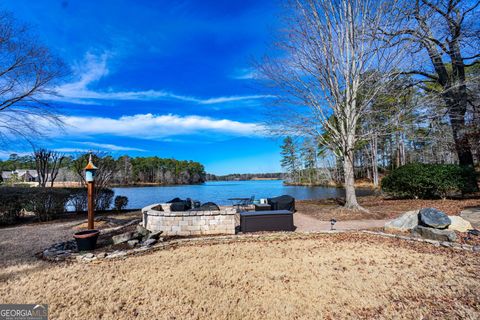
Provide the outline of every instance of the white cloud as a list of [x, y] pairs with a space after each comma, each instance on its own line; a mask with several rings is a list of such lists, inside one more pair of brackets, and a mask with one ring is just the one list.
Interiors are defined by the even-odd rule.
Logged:
[[91, 142], [77, 142], [77, 143], [90, 146], [101, 149], [109, 150], [114, 151], [142, 151], [140, 152], [147, 151], [139, 148], [122, 146], [111, 144], [107, 144]]
[[237, 69], [231, 77], [234, 79], [242, 80], [255, 79], [260, 79], [261, 77], [259, 73], [255, 69], [251, 68], [244, 68], [242, 69]]
[[86, 153], [91, 151], [90, 149], [74, 148], [55, 148], [54, 150], [58, 152], [71, 153]]
[[[64, 130], [67, 135], [74, 136], [90, 136], [104, 134], [118, 136], [148, 139], [159, 139], [167, 137], [192, 134], [201, 135], [223, 134], [229, 136], [263, 136], [267, 135], [265, 128], [262, 125], [254, 123], [246, 123], [225, 119], [215, 119], [207, 117], [191, 115], [187, 116], [182, 116], [170, 114], [166, 115], [156, 115], [150, 114], [140, 114], [129, 116], [123, 116], [119, 118], [67, 116], [62, 117], [64, 124]], [[58, 135], [56, 128], [52, 128], [50, 135]]]
[[232, 102], [244, 100], [254, 100], [266, 98], [271, 98], [274, 96], [266, 95], [247, 95], [245, 96], [233, 96], [221, 97], [198, 100], [198, 103], [203, 104], [215, 104], [219, 103]]
[[143, 101], [166, 100], [176, 100], [207, 105], [229, 102], [264, 99], [273, 97], [268, 95], [238, 95], [208, 98], [201, 98], [185, 95], [180, 95], [168, 91], [162, 90], [119, 91], [111, 90], [93, 90], [88, 87], [109, 74], [107, 62], [110, 55], [107, 53], [97, 56], [87, 52], [83, 62], [74, 66], [73, 71], [76, 76], [77, 80], [73, 82], [64, 84], [55, 88], [55, 90], [58, 96], [50, 96], [46, 99], [79, 103], [89, 103], [96, 100], [132, 100]]

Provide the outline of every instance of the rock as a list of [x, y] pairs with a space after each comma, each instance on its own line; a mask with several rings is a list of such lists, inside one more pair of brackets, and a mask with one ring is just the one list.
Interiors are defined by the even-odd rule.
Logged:
[[109, 259], [117, 258], [119, 257], [123, 257], [127, 255], [127, 252], [123, 251], [114, 251], [113, 253], [109, 254], [108, 254], [106, 258]]
[[451, 243], [446, 241], [442, 241], [441, 243], [440, 241], [440, 245], [444, 247], [451, 247]]
[[155, 239], [148, 239], [142, 243], [144, 244], [142, 245], [146, 246], [150, 246], [156, 243], [158, 241]]
[[87, 253], [82, 256], [85, 258], [90, 259], [94, 257], [94, 254], [92, 253]]
[[474, 229], [470, 229], [472, 230], [468, 230], [468, 234], [471, 235], [476, 236], [480, 236], [480, 230]]
[[470, 222], [466, 220], [459, 216], [449, 216], [450, 221], [451, 219], [451, 223], [448, 227], [448, 230], [452, 230], [460, 232], [466, 232], [471, 229], [473, 229], [473, 228]]
[[44, 250], [43, 252], [43, 256], [46, 258], [55, 256], [57, 255], [57, 251], [51, 250]]
[[84, 257], [83, 260], [83, 261], [87, 262], [91, 262], [97, 260], [97, 257], [93, 256], [95, 257], [89, 258]]
[[399, 231], [406, 232], [404, 231], [409, 231], [411, 230], [418, 225], [418, 216], [419, 210], [413, 210], [415, 211], [410, 211], [406, 212], [399, 217], [386, 223], [385, 226], [385, 230]]
[[141, 237], [148, 237], [150, 233], [150, 231], [142, 226], [142, 225], [138, 224], [140, 225], [137, 225], [136, 232], [141, 235], [143, 236]]
[[478, 246], [473, 246], [472, 250], [475, 252], [480, 252], [480, 245], [476, 245]]
[[138, 232], [134, 232], [133, 236], [132, 234], [132, 239], [137, 239], [139, 240], [143, 238], [143, 235], [142, 234]]
[[471, 208], [464, 210], [460, 213], [460, 217], [468, 221], [472, 224], [472, 226], [476, 228], [480, 228], [480, 207], [474, 207], [476, 208]]
[[443, 212], [437, 209], [433, 208], [424, 208], [419, 211], [418, 217], [419, 215], [419, 225], [439, 229], [446, 229], [451, 223], [449, 217]]
[[63, 251], [61, 252], [56, 256], [62, 258], [66, 258], [70, 256], [71, 256], [71, 254], [67, 252]]
[[456, 240], [456, 235], [454, 231], [450, 230], [441, 230], [422, 226], [418, 225], [420, 226], [416, 226], [412, 231], [412, 234], [415, 236], [433, 240], [442, 241], [447, 241], [452, 242]]
[[112, 237], [113, 244], [119, 244], [127, 242], [130, 240], [134, 239], [134, 232], [126, 232]]
[[141, 246], [141, 247], [133, 249], [134, 252], [142, 252], [146, 251], [150, 249], [150, 247], [146, 246]]
[[147, 240], [149, 239], [153, 239], [158, 240], [160, 236], [162, 233], [162, 231], [156, 231], [158, 232], [153, 232], [149, 234]]
[[137, 244], [138, 246], [139, 240], [135, 239], [133, 240], [131, 240], [127, 242], [128, 246], [132, 247], [132, 248], [136, 246]]
[[96, 256], [101, 259], [106, 257], [107, 255], [107, 253], [103, 252], [99, 253], [96, 255]]

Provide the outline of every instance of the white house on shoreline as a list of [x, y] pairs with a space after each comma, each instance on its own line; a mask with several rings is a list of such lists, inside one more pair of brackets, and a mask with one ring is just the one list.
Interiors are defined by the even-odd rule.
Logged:
[[1, 175], [3, 182], [15, 181], [16, 182], [38, 182], [38, 174], [36, 170], [32, 169], [16, 169], [18, 170], [10, 171], [3, 171]]

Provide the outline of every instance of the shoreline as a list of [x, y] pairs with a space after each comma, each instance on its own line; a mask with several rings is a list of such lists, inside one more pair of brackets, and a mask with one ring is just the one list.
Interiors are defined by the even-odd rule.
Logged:
[[[320, 187], [337, 188], [344, 189], [344, 188], [343, 184], [339, 183], [332, 182], [320, 184], [311, 183], [313, 184], [305, 183], [296, 183], [284, 182], [283, 185], [287, 186], [291, 186], [312, 187]], [[367, 189], [376, 190], [380, 190], [380, 186], [376, 187], [374, 187], [373, 183], [368, 182], [364, 182], [360, 181], [362, 182], [356, 182], [354, 186], [355, 186], [355, 188]]]

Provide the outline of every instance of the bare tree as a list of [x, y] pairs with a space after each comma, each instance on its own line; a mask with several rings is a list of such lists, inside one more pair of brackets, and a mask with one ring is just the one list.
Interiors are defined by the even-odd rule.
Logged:
[[[116, 170], [116, 166], [115, 161], [112, 157], [100, 152], [92, 153], [93, 162], [98, 168], [96, 172], [95, 178], [95, 182], [96, 190], [107, 188], [110, 186], [112, 179]], [[84, 154], [77, 157], [73, 162], [73, 169], [80, 181], [85, 185], [87, 184], [85, 177], [85, 168], [88, 162], [89, 154]]]
[[384, 23], [385, 2], [370, 0], [297, 0], [288, 2], [287, 32], [276, 46], [284, 52], [282, 58], [266, 58], [260, 68], [264, 76], [273, 83], [281, 100], [288, 104], [294, 104], [307, 107], [309, 111], [299, 112], [297, 117], [289, 116], [294, 122], [284, 122], [284, 126], [294, 130], [299, 134], [315, 136], [320, 139], [324, 138], [323, 132], [328, 131], [332, 152], [336, 153], [337, 158], [343, 159], [344, 185], [346, 192], [345, 207], [352, 209], [362, 209], [357, 202], [354, 183], [354, 150], [358, 138], [357, 127], [360, 118], [363, 117], [369, 105], [390, 79], [392, 67], [399, 61], [400, 50], [390, 50], [372, 37], [374, 31]]
[[[94, 196], [95, 208], [104, 210], [109, 208], [103, 208], [102, 194], [110, 185], [116, 171], [116, 165], [115, 161], [112, 157], [100, 152], [92, 153], [93, 162], [97, 168], [95, 175], [95, 183]], [[87, 182], [85, 178], [85, 168], [88, 162], [89, 157], [89, 153], [78, 156], [72, 163], [73, 170], [81, 182], [86, 186]]]
[[66, 69], [62, 61], [57, 58], [46, 48], [41, 45], [25, 26], [19, 25], [10, 13], [0, 12], [0, 142], [5, 142], [13, 138], [28, 138], [37, 135], [41, 135], [43, 126], [53, 123], [57, 125], [61, 124], [59, 117], [42, 99], [48, 94], [54, 94], [51, 89], [55, 82], [66, 74]]
[[56, 178], [65, 156], [61, 153], [55, 151], [47, 150], [42, 148], [34, 151], [34, 157], [39, 181], [39, 186], [45, 187], [50, 180], [50, 187], [53, 187]]
[[[479, 9], [480, 1], [454, 0], [422, 0], [408, 1], [404, 0], [399, 6], [392, 6], [389, 14], [393, 15], [399, 19], [391, 19], [389, 24], [379, 29], [380, 36], [392, 46], [402, 45], [406, 42], [411, 43], [411, 62], [403, 64], [408, 69], [405, 73], [415, 75], [420, 79], [419, 83], [424, 90], [431, 93], [437, 93], [446, 107], [452, 130], [456, 150], [460, 165], [473, 165], [473, 158], [466, 128], [466, 115], [469, 102], [466, 78], [466, 67], [480, 57], [480, 38]], [[426, 63], [421, 63], [424, 56]]]

